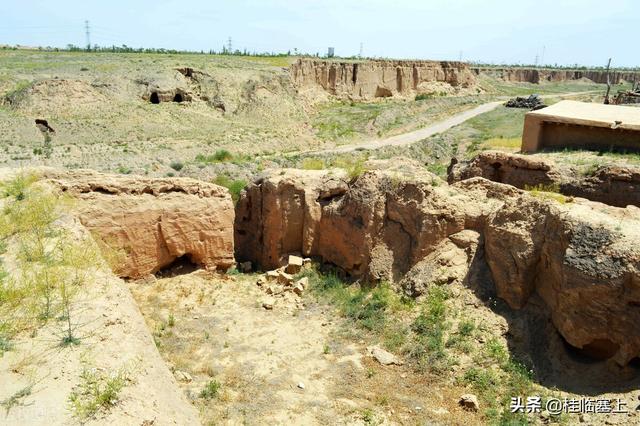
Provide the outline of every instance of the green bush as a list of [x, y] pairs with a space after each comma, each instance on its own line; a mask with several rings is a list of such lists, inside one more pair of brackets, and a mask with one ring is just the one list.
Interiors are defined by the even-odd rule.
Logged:
[[99, 410], [107, 410], [116, 404], [119, 398], [120, 391], [124, 388], [127, 382], [127, 375], [126, 370], [122, 369], [113, 374], [102, 373], [94, 369], [88, 370], [85, 369], [80, 376], [81, 381], [77, 388], [73, 390], [69, 396], [70, 407], [74, 415], [79, 419], [84, 420], [94, 416]]
[[208, 155], [200, 154], [196, 155], [195, 160], [199, 162], [207, 164], [212, 163], [227, 162], [233, 160], [234, 157], [232, 153], [224, 149], [218, 149], [214, 154]]
[[233, 179], [226, 175], [219, 175], [214, 179], [213, 183], [227, 188], [229, 191], [235, 204], [239, 200], [241, 192], [247, 185], [247, 181], [240, 179]]
[[212, 399], [218, 396], [221, 386], [219, 382], [215, 380], [210, 380], [200, 392], [199, 397], [207, 400]]
[[170, 167], [176, 171], [180, 171], [184, 168], [184, 164], [182, 162], [178, 161], [174, 161], [170, 163]]

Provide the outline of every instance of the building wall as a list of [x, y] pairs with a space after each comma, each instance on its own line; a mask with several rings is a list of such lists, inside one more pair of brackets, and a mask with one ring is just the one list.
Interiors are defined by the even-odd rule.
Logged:
[[538, 117], [527, 115], [525, 119], [521, 152], [535, 152], [547, 148], [574, 148], [614, 150], [640, 151], [640, 131], [624, 129], [615, 129], [574, 124], [569, 124], [546, 121]]

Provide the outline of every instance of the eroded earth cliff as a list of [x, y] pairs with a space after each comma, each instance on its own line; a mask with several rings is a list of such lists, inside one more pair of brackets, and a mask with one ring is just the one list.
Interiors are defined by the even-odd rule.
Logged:
[[472, 87], [475, 83], [475, 78], [468, 65], [462, 62], [438, 61], [397, 61], [385, 60], [354, 62], [345, 62], [305, 59], [300, 59], [290, 66], [290, 71], [293, 82], [299, 88], [320, 88], [340, 98], [369, 99], [388, 97], [396, 95], [408, 95], [433, 91], [432, 83], [441, 83], [452, 88], [462, 89]]
[[623, 366], [640, 354], [640, 333], [635, 325], [640, 319], [640, 254], [640, 212], [633, 206], [623, 209], [579, 199], [564, 203], [535, 196], [512, 186], [477, 177], [448, 186], [429, 173], [415, 169], [409, 176], [374, 170], [351, 181], [337, 172], [288, 170], [268, 175], [250, 185], [238, 204], [236, 218], [236, 257], [238, 261], [251, 260], [265, 269], [281, 266], [289, 253], [299, 253], [336, 265], [351, 276], [371, 281], [395, 281], [407, 294], [420, 295], [424, 283], [466, 280], [472, 266], [486, 269], [500, 297], [515, 309], [523, 308], [534, 294], [543, 300], [557, 329], [568, 343], [600, 359], [612, 358]]

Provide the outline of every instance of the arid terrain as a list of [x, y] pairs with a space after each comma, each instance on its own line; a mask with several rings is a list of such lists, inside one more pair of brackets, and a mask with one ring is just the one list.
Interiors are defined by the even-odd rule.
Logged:
[[[525, 108], [505, 107], [508, 99], [537, 93], [547, 106], [565, 99], [602, 103], [606, 88], [601, 71], [475, 67], [452, 61], [380, 61], [192, 54], [56, 52], [1, 49], [0, 54], [0, 259], [0, 424], [122, 424], [153, 425], [230, 424], [405, 425], [636, 424], [640, 423], [640, 157], [637, 151], [569, 149], [520, 154]], [[634, 72], [615, 73], [613, 91], [630, 89]], [[539, 396], [540, 409], [512, 409], [519, 397], [529, 408]], [[559, 411], [548, 410], [550, 400], [561, 402]]]

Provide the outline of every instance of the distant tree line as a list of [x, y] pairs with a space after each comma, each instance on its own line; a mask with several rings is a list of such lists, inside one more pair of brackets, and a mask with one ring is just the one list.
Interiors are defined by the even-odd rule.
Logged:
[[[219, 50], [211, 49], [207, 51], [203, 50], [196, 51], [194, 50], [183, 50], [159, 48], [154, 48], [132, 47], [125, 44], [120, 45], [102, 46], [95, 44], [91, 48], [83, 47], [72, 44], [68, 44], [65, 48], [44, 46], [37, 47], [37, 50], [53, 52], [87, 52], [110, 53], [138, 53], [161, 54], [191, 54], [214, 55], [247, 56], [272, 57], [304, 56], [319, 57], [319, 53], [312, 54], [300, 53], [297, 50], [284, 52], [262, 52], [250, 51], [246, 48], [241, 50], [239, 49], [229, 50], [225, 45]], [[7, 46], [5, 45], [0, 47], [3, 50], [17, 50], [21, 48], [17, 46]]]

